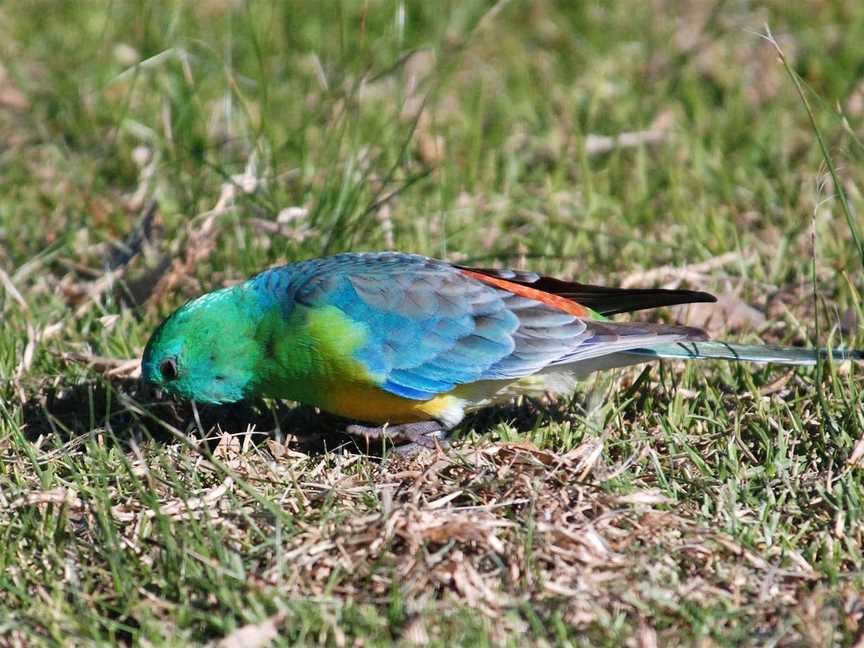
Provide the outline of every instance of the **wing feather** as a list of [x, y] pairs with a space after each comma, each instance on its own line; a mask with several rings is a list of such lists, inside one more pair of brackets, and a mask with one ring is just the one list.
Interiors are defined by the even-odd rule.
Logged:
[[505, 269], [473, 268], [459, 266], [464, 270], [495, 278], [563, 297], [576, 302], [603, 315], [609, 315], [659, 307], [698, 302], [715, 302], [717, 298], [705, 292], [679, 289], [660, 289], [656, 288], [626, 289], [592, 285], [558, 279], [538, 274], [534, 272]]
[[[446, 263], [420, 256], [392, 253], [338, 255], [322, 260], [308, 272], [294, 299], [309, 306], [334, 305], [350, 318], [367, 326], [368, 341], [354, 354], [380, 382], [381, 388], [406, 398], [424, 400], [452, 390], [455, 386], [480, 380], [521, 378], [556, 365], [575, 363], [613, 353], [684, 340], [704, 339], [704, 333], [693, 328], [637, 323], [618, 323], [588, 319], [475, 278]], [[523, 272], [512, 276], [527, 283], [532, 278]]]

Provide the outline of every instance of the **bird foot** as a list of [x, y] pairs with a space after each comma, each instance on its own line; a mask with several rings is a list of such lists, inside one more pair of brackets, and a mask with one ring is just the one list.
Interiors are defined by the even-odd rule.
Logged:
[[436, 421], [422, 421], [411, 423], [374, 427], [352, 424], [346, 428], [347, 433], [356, 436], [361, 436], [368, 441], [388, 441], [394, 445], [393, 451], [405, 456], [411, 456], [418, 453], [424, 449], [445, 448], [449, 445], [447, 438], [448, 432], [442, 424]]

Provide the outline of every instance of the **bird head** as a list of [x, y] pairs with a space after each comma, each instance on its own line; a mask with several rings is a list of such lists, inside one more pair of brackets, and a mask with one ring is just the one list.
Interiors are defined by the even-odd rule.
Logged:
[[206, 294], [185, 304], [166, 319], [155, 331], [146, 345], [142, 361], [142, 378], [159, 389], [180, 397], [206, 403], [227, 403], [240, 401], [253, 389], [260, 350], [255, 337], [257, 323], [255, 303], [241, 285]]

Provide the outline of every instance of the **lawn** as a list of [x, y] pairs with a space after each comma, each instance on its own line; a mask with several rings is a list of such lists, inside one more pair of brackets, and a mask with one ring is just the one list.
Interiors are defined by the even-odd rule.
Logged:
[[185, 300], [277, 264], [349, 250], [400, 249], [474, 265], [528, 268], [591, 283], [692, 288], [716, 293], [720, 303], [636, 315], [706, 327], [714, 337], [746, 342], [862, 347], [862, 263], [855, 220], [864, 203], [864, 4], [855, 0], [639, 2], [202, 0], [194, 2], [31, 1], [0, 5], [0, 641], [4, 645], [384, 645], [799, 646], [864, 645], [864, 416], [861, 367], [827, 363], [816, 368], [671, 362], [600, 374], [567, 399], [522, 400], [469, 417], [451, 450], [403, 458], [365, 446], [340, 432], [345, 422], [290, 403], [263, 402], [213, 409], [157, 398], [137, 384], [137, 360], [154, 326]]

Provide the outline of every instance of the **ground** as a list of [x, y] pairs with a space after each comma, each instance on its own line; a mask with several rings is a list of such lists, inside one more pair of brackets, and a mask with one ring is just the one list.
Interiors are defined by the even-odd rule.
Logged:
[[721, 303], [638, 315], [706, 327], [714, 336], [748, 342], [861, 346], [862, 262], [856, 223], [864, 184], [864, 2], [782, 2], [420, 2], [369, 0], [362, 2], [44, 2], [0, 6], [0, 635], [6, 645], [266, 645], [377, 645], [431, 643], [438, 645], [862, 645], [864, 506], [862, 375], [860, 367], [781, 368], [714, 363], [653, 365], [601, 375], [567, 399], [526, 400], [480, 413], [463, 423], [454, 448], [401, 459], [341, 436], [343, 422], [285, 402], [205, 409], [154, 398], [134, 380], [142, 347], [161, 318], [191, 296], [238, 281], [270, 265], [347, 250], [401, 249], [478, 265], [509, 265], [612, 286], [679, 286], [715, 292]]

